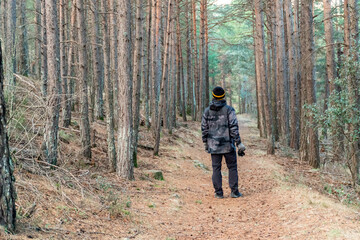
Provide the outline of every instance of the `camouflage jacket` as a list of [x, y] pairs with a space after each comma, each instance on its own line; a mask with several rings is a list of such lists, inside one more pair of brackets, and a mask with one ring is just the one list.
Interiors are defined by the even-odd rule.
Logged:
[[209, 107], [205, 109], [202, 119], [201, 127], [202, 131], [202, 139], [204, 143], [207, 143], [208, 147], [208, 153], [215, 154], [223, 154], [231, 152], [235, 149], [235, 143], [240, 145], [241, 139], [239, 133], [239, 129], [235, 111], [232, 107], [227, 105], [225, 100], [213, 100]]

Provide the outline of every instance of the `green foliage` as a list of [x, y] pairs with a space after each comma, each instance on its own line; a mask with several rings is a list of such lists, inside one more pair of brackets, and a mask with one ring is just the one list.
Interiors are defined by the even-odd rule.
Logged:
[[105, 192], [106, 192], [111, 188], [111, 184], [106, 181], [106, 179], [100, 176], [99, 175], [96, 179], [97, 184], [100, 189]]
[[[350, 79], [354, 78], [358, 78], [358, 72], [360, 68], [360, 63], [354, 60], [355, 52], [351, 51], [351, 55], [345, 60], [340, 72], [340, 77], [335, 80], [334, 84], [339, 86], [339, 91], [334, 91], [330, 94], [329, 101], [329, 106], [327, 110], [324, 115], [324, 122], [328, 128], [339, 125], [345, 127], [345, 136], [349, 142], [353, 142], [358, 140], [360, 131], [359, 129], [355, 129], [354, 131], [350, 131], [346, 126], [350, 124], [357, 126], [360, 124], [360, 113], [358, 104], [355, 99], [357, 97], [355, 93], [360, 91], [359, 83], [355, 86], [359, 89], [353, 89], [350, 83]], [[336, 132], [337, 128], [333, 130], [338, 134], [342, 133]]]
[[114, 218], [123, 218], [131, 215], [130, 209], [131, 205], [131, 201], [129, 199], [126, 201], [122, 200], [119, 196], [120, 195], [114, 194], [111, 190], [109, 193], [108, 199], [107, 199], [109, 203], [108, 209], [111, 217]]
[[73, 140], [75, 138], [74, 134], [65, 132], [64, 130], [60, 130], [59, 132], [59, 136], [67, 141], [69, 141], [69, 142]]
[[[359, 76], [358, 73], [360, 69], [360, 63], [354, 59], [357, 59], [357, 49], [351, 49], [348, 57], [344, 57], [340, 72], [340, 76], [333, 82], [335, 89], [330, 94], [328, 101], [328, 109], [324, 112], [319, 111], [315, 106], [308, 106], [309, 113], [314, 115], [317, 126], [323, 129], [329, 129], [333, 139], [344, 139], [345, 154], [341, 153], [336, 153], [341, 155], [347, 163], [353, 176], [357, 170], [353, 168], [351, 161], [352, 155], [352, 145], [360, 140], [360, 129], [357, 127], [360, 126], [360, 107], [357, 98], [360, 96], [356, 95], [360, 92]], [[335, 145], [332, 149], [336, 149]]]
[[157, 180], [164, 181], [164, 178], [162, 172], [158, 172], [154, 174], [154, 178]]
[[[211, 31], [211, 39], [209, 49], [209, 66], [210, 88], [220, 85], [224, 79], [227, 92], [231, 88], [231, 93], [227, 97], [237, 102], [239, 98], [255, 99], [254, 74], [255, 76], [254, 59], [254, 51], [252, 33], [248, 28], [253, 25], [251, 19], [243, 16], [251, 16], [252, 12], [251, 4], [242, 0], [237, 0], [231, 5], [226, 5], [222, 6], [214, 5], [209, 5], [209, 20], [211, 25], [213, 20], [215, 26]], [[229, 14], [234, 17], [228, 18]]]
[[99, 189], [104, 192], [103, 198], [102, 196], [101, 198], [102, 202], [107, 205], [106, 206], [106, 207], [109, 212], [111, 218], [122, 218], [127, 217], [131, 215], [130, 209], [131, 209], [132, 202], [131, 202], [130, 198], [126, 198], [122, 195], [117, 193], [113, 188], [111, 183], [107, 182], [107, 179], [103, 177], [99, 176], [96, 179], [97, 184]]

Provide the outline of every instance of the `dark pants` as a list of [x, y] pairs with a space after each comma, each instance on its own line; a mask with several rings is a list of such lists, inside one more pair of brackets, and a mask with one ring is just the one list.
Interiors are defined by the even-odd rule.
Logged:
[[223, 195], [222, 182], [221, 168], [222, 158], [224, 155], [226, 162], [227, 166], [229, 170], [229, 185], [231, 189], [232, 193], [238, 191], [238, 177], [237, 164], [237, 160], [236, 151], [232, 151], [232, 152], [225, 154], [211, 154], [212, 162], [213, 173], [212, 177], [213, 185], [215, 189], [215, 193], [220, 194], [218, 195]]

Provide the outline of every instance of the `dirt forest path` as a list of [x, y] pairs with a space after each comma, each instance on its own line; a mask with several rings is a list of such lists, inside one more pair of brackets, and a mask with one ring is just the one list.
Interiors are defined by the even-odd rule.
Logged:
[[[137, 239], [360, 239], [360, 227], [359, 214], [356, 209], [349, 208], [301, 184], [289, 183], [283, 169], [277, 162], [287, 160], [276, 157], [266, 156], [265, 142], [259, 138], [254, 119], [250, 120], [249, 116], [239, 116], [239, 121], [241, 136], [247, 147], [246, 156], [238, 159], [239, 188], [245, 197], [238, 199], [229, 198], [230, 190], [227, 183], [227, 168], [223, 161], [223, 183], [225, 199], [214, 199], [211, 179], [211, 163], [210, 156], [204, 152], [200, 138], [199, 125], [190, 126], [187, 130], [193, 132], [188, 139], [178, 140], [180, 147], [169, 146], [163, 149], [162, 157], [153, 161], [154, 166], [160, 167], [164, 173], [165, 181], [156, 181], [146, 184], [141, 181], [134, 181], [134, 187], [139, 191], [131, 196], [132, 202], [132, 210], [137, 216], [138, 225], [129, 232], [129, 237]], [[180, 137], [187, 137], [184, 131]]]

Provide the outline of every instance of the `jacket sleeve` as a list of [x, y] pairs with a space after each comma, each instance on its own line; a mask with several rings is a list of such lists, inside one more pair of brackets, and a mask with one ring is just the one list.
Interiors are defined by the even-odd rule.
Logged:
[[205, 110], [204, 115], [203, 113], [201, 124], [202, 136], [202, 140], [205, 144], [207, 141], [209, 131], [209, 127], [207, 119], [208, 112], [209, 111]]
[[234, 140], [237, 145], [241, 143], [241, 139], [239, 133], [238, 121], [236, 115], [235, 110], [232, 108], [230, 108], [228, 112], [229, 130], [231, 138], [234, 139]]

